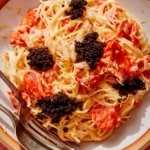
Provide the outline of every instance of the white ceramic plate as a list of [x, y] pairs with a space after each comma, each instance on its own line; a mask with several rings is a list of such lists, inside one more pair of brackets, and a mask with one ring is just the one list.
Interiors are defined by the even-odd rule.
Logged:
[[[141, 136], [149, 129], [150, 125], [150, 121], [149, 117], [150, 111], [150, 93], [148, 93], [145, 98], [141, 106], [132, 111], [132, 117], [127, 123], [123, 125], [114, 132], [113, 135], [106, 140], [102, 142], [89, 142], [81, 144], [81, 150], [109, 150], [107, 149], [116, 150], [122, 150], [122, 149], [135, 141]], [[11, 47], [8, 40], [9, 36], [13, 29], [17, 24], [23, 16], [28, 9], [34, 7], [38, 5], [38, 0], [32, 0], [28, 1], [24, 0], [11, 0], [4, 8], [0, 10], [0, 54], [1, 54], [6, 50], [11, 49]], [[150, 11], [150, 0], [118, 0], [122, 5], [124, 7], [135, 17], [138, 21], [143, 23], [142, 25], [145, 29], [147, 36], [150, 42], [150, 15], [149, 17]], [[0, 104], [2, 104], [11, 110], [13, 110], [13, 108], [9, 100], [7, 93], [8, 88], [7, 87], [0, 79]], [[8, 131], [10, 135], [16, 138], [16, 137], [12, 128], [12, 125], [9, 119], [5, 115], [0, 112], [0, 123], [4, 125]], [[1, 68], [1, 64], [0, 62], [0, 66]]]

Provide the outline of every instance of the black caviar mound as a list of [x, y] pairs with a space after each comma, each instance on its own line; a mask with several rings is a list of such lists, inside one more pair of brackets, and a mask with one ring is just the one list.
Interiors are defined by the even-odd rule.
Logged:
[[146, 89], [145, 84], [142, 80], [137, 77], [133, 77], [135, 78], [126, 78], [121, 85], [120, 83], [113, 84], [113, 87], [118, 90], [119, 90], [119, 94], [122, 95], [133, 94], [137, 94], [135, 93], [139, 90], [144, 90]]
[[70, 99], [68, 96], [61, 92], [53, 96], [53, 98], [43, 98], [37, 101], [36, 106], [41, 108], [41, 110], [43, 111], [36, 116], [40, 118], [38, 119], [43, 119], [45, 118], [45, 114], [50, 117], [51, 117], [53, 123], [58, 123], [60, 121], [61, 117], [71, 115], [73, 111], [74, 111], [78, 108], [81, 109], [82, 107], [82, 102], [75, 102], [75, 100], [74, 99]]
[[71, 7], [70, 11], [66, 11], [66, 13], [65, 11], [66, 15], [70, 15], [72, 20], [76, 19], [83, 16], [83, 13], [85, 9], [85, 5], [87, 4], [87, 1], [83, 0], [72, 0], [69, 6]]
[[80, 42], [76, 41], [75, 44], [75, 50], [77, 54], [76, 58], [76, 62], [80, 62], [85, 61], [89, 64], [90, 68], [91, 69], [95, 69], [96, 67], [97, 62], [99, 61], [103, 54], [103, 50], [105, 45], [103, 42], [96, 41], [97, 37], [98, 39], [98, 34], [97, 32], [93, 32], [88, 34], [84, 37], [84, 38], [82, 42]]
[[48, 48], [38, 48], [34, 49], [33, 48], [29, 49], [29, 53], [27, 57], [28, 63], [32, 69], [38, 70], [41, 71], [45, 71], [53, 67], [54, 63], [53, 57], [49, 52]]

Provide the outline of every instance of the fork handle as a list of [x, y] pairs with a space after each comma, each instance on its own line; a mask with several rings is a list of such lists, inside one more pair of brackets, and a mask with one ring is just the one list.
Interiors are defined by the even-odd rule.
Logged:
[[12, 82], [8, 79], [4, 73], [0, 70], [0, 77], [6, 84], [11, 90], [14, 94], [14, 95], [18, 100], [20, 103], [20, 95], [18, 90]]
[[17, 125], [19, 121], [15, 115], [8, 109], [7, 108], [0, 104], [0, 111], [1, 111], [7, 115], [10, 119], [13, 125], [13, 127], [16, 131], [16, 125]]

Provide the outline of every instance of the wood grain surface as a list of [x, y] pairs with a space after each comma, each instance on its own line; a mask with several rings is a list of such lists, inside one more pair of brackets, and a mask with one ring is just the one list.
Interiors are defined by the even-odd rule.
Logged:
[[23, 150], [17, 141], [16, 141], [10, 136], [8, 134], [0, 125], [0, 150]]
[[133, 143], [122, 150], [150, 150], [150, 129], [148, 129], [142, 136]]

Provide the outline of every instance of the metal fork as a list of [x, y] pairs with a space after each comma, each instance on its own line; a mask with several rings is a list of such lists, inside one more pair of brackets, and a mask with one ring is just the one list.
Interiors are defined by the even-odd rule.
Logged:
[[[1, 110], [7, 114], [13, 122], [14, 125], [16, 129], [16, 134], [18, 139], [22, 146], [28, 149], [29, 150], [71, 150], [80, 150], [79, 145], [71, 142], [65, 142], [60, 139], [56, 134], [54, 131], [48, 131], [42, 127], [42, 125], [30, 114], [29, 109], [30, 108], [27, 108], [25, 103], [22, 99], [19, 91], [12, 83], [4, 74], [0, 69], [0, 77], [12, 91], [14, 94], [14, 95], [18, 100], [20, 104], [19, 114], [17, 118], [12, 112], [11, 112], [6, 108], [4, 106], [0, 105], [0, 110]], [[33, 144], [28, 144], [30, 143], [35, 143]]]

